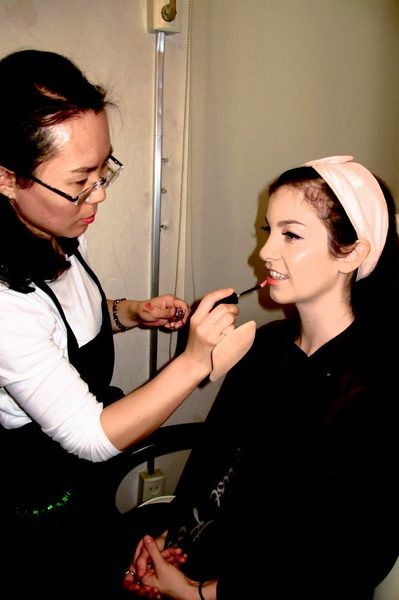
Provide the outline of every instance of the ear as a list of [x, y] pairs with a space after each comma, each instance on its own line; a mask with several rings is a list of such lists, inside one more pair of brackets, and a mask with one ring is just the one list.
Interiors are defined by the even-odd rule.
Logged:
[[16, 190], [15, 174], [12, 172], [0, 166], [0, 193], [6, 196], [11, 200], [15, 198], [15, 188]]
[[362, 239], [358, 239], [355, 243], [351, 252], [345, 256], [339, 259], [340, 265], [339, 270], [343, 273], [350, 273], [354, 271], [361, 265], [368, 255], [370, 251], [370, 245], [368, 241]]

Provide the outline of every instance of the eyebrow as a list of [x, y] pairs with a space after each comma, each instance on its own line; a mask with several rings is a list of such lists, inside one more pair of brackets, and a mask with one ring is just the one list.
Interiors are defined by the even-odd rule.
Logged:
[[277, 225], [281, 227], [293, 224], [296, 224], [301, 226], [305, 226], [305, 224], [296, 220], [292, 219], [288, 220], [279, 221]]
[[[278, 221], [277, 226], [282, 227], [293, 224], [296, 224], [302, 226], [307, 226], [305, 224], [294, 219], [290, 219], [286, 220]], [[267, 219], [265, 218], [266, 225], [270, 226], [270, 225]]]
[[[88, 167], [80, 167], [76, 169], [71, 170], [71, 173], [75, 174], [75, 173], [79, 174], [83, 174], [90, 173], [96, 170], [97, 168], [97, 164], [96, 166]], [[104, 161], [105, 164], [110, 158], [113, 152], [113, 148], [111, 146], [109, 153]]]

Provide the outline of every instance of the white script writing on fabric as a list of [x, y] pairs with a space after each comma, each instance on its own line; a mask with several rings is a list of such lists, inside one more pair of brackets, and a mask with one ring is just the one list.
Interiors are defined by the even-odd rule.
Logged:
[[[214, 513], [222, 508], [222, 504], [229, 486], [232, 480], [240, 459], [240, 449], [238, 448], [235, 453], [233, 465], [228, 467], [226, 471], [216, 485], [210, 492], [208, 499], [211, 502], [201, 508], [193, 505], [192, 514], [195, 523], [190, 526], [181, 526], [178, 531], [177, 536], [177, 545], [180, 545], [185, 538], [189, 537], [193, 543], [198, 540], [203, 531], [214, 522]], [[200, 515], [201, 511], [205, 515], [202, 519]]]

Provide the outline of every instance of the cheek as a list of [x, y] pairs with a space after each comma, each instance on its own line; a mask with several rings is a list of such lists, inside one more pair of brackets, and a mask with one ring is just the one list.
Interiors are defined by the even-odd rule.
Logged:
[[62, 206], [57, 202], [57, 198], [54, 199], [41, 196], [38, 193], [26, 190], [25, 193], [19, 193], [14, 204], [17, 212], [24, 221], [46, 231], [52, 231], [53, 229], [58, 232], [60, 227], [68, 226], [73, 220], [68, 205]]
[[289, 268], [293, 271], [304, 271], [308, 276], [312, 275], [314, 277], [315, 274], [320, 274], [329, 270], [333, 264], [333, 260], [327, 252], [323, 252], [307, 249], [305, 249], [298, 252], [293, 253], [289, 261]]
[[298, 265], [304, 264], [308, 265], [316, 263], [321, 261], [322, 257], [321, 257], [320, 253], [316, 253], [311, 250], [307, 249], [303, 249], [302, 251], [296, 252], [292, 254], [292, 258], [291, 260], [293, 264], [300, 264]]

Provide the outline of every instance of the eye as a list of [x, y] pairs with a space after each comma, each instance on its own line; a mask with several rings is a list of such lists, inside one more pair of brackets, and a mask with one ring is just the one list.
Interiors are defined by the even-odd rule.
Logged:
[[261, 230], [267, 233], [268, 234], [270, 234], [271, 230], [271, 229], [270, 225], [263, 225], [265, 226], [261, 226]]
[[110, 171], [112, 170], [110, 164], [108, 160], [101, 166], [100, 176], [103, 177], [107, 176]]
[[286, 231], [281, 234], [286, 237], [290, 240], [293, 240], [304, 239], [300, 236], [290, 231]]
[[85, 178], [76, 182], [76, 185], [84, 187], [88, 180], [86, 179], [88, 178]]

